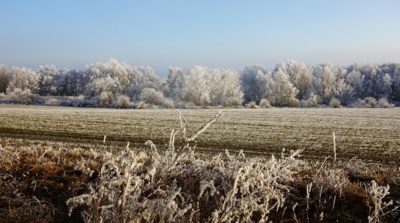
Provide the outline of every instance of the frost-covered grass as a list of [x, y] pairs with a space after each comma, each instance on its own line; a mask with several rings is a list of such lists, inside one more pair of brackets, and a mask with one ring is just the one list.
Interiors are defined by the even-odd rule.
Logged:
[[206, 132], [221, 119], [221, 113], [216, 114], [206, 122], [189, 131], [187, 120], [178, 112], [178, 126], [170, 131], [169, 144], [159, 146], [148, 140], [144, 149], [134, 149], [128, 144], [118, 150], [114, 147], [106, 144], [107, 137], [103, 138], [103, 145], [92, 148], [91, 144], [66, 143], [36, 140], [0, 138], [0, 192], [0, 218], [8, 222], [50, 222], [54, 221], [63, 222], [165, 222], [355, 222], [396, 222], [400, 217], [399, 207], [400, 203], [400, 169], [376, 164], [369, 164], [357, 158], [347, 160], [335, 159], [328, 156], [322, 161], [310, 161], [301, 159], [302, 150], [282, 151], [279, 156], [257, 157], [249, 157], [243, 152], [233, 155], [227, 151], [214, 155], [203, 154], [195, 151], [195, 140], [204, 137]]
[[[241, 149], [248, 155], [279, 155], [284, 147], [288, 150], [304, 149], [303, 158], [321, 159], [332, 154], [332, 132], [336, 133], [337, 157], [350, 159], [356, 157], [371, 162], [398, 164], [400, 160], [398, 154], [400, 150], [400, 112], [398, 108], [388, 109], [329, 109], [228, 109], [224, 110], [224, 118], [212, 125], [204, 135], [196, 140], [196, 148], [204, 152], [216, 154], [227, 149], [232, 153], [238, 153]], [[142, 147], [145, 141], [151, 139], [156, 145], [168, 145], [170, 129], [179, 127], [175, 111], [166, 109], [160, 110], [155, 109], [141, 110], [105, 109], [89, 109], [54, 107], [37, 107], [0, 105], [0, 136], [48, 140], [67, 142], [78, 142], [94, 144], [102, 144], [105, 134], [107, 138], [107, 145], [123, 147], [129, 141], [132, 147]], [[203, 123], [218, 110], [212, 109], [181, 110], [189, 123], [188, 130]]]

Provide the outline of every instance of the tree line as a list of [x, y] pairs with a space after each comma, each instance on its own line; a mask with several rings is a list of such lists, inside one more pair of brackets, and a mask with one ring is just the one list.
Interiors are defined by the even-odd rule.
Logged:
[[391, 107], [391, 103], [400, 102], [400, 64], [395, 63], [383, 64], [362, 64], [356, 63], [346, 67], [335, 66], [331, 63], [315, 65], [308, 65], [302, 62], [291, 60], [277, 64], [272, 71], [267, 70], [260, 65], [248, 66], [238, 72], [233, 70], [225, 69], [215, 69], [199, 66], [186, 70], [176, 67], [170, 67], [167, 79], [157, 75], [152, 67], [135, 67], [111, 58], [108, 62], [87, 65], [84, 70], [57, 69], [54, 65], [41, 66], [36, 70], [24, 67], [12, 67], [9, 71], [4, 65], [0, 65], [0, 101], [6, 103], [42, 104], [74, 106], [79, 102], [77, 106], [116, 107], [141, 107], [152, 106], [173, 108], [174, 107], [192, 107], [213, 106], [234, 107], [238, 106], [285, 107], [351, 106], [356, 107]]

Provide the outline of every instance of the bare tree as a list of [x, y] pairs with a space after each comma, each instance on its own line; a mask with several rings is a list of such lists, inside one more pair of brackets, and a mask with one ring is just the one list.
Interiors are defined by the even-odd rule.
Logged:
[[267, 81], [270, 75], [270, 73], [264, 69], [261, 65], [255, 65], [253, 66], [249, 66], [244, 68], [240, 73], [240, 82], [241, 88], [243, 93], [244, 103], [248, 103], [253, 101], [259, 103], [262, 99], [266, 97], [267, 91]]
[[6, 93], [6, 91], [10, 81], [10, 75], [5, 65], [0, 65], [0, 93]]

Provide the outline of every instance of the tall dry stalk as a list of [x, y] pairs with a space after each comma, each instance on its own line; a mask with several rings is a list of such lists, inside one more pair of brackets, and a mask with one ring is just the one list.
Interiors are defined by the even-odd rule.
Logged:
[[334, 158], [334, 162], [336, 162], [337, 155], [336, 150], [336, 137], [334, 131], [332, 135], [333, 137], [333, 144]]

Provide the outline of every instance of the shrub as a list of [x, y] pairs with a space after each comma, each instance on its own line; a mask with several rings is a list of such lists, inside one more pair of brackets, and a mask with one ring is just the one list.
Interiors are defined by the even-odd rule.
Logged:
[[389, 103], [386, 98], [380, 98], [377, 104], [378, 107], [381, 108], [390, 108], [394, 107], [394, 105]]
[[60, 104], [61, 104], [59, 100], [57, 99], [51, 98], [53, 99], [49, 99], [48, 102], [47, 100], [45, 104], [49, 106], [60, 106]]
[[175, 104], [173, 100], [169, 99], [166, 99], [164, 103], [164, 107], [163, 105], [164, 108], [169, 108], [170, 109], [175, 108]]
[[240, 98], [237, 98], [231, 97], [227, 99], [227, 101], [226, 106], [229, 107], [235, 107], [240, 106], [242, 105], [242, 101], [244, 101]]
[[136, 106], [137, 109], [144, 109], [148, 107], [148, 106], [145, 102], [141, 101], [137, 103]]
[[19, 88], [17, 88], [12, 92], [10, 93], [10, 97], [18, 103], [25, 104], [32, 104], [31, 97], [31, 91], [29, 89], [23, 90]]
[[17, 88], [12, 92], [10, 94], [10, 98], [16, 102], [17, 103], [29, 105], [39, 105], [44, 104], [44, 99], [40, 96], [36, 94], [32, 94], [30, 90], [29, 89], [23, 90], [19, 89], [21, 88]]
[[106, 106], [112, 104], [112, 103], [114, 99], [114, 98], [111, 92], [101, 92], [98, 103], [99, 103], [100, 106]]
[[367, 107], [373, 108], [377, 107], [377, 103], [375, 98], [369, 97], [368, 97], [364, 99], [365, 103], [366, 103]]
[[253, 108], [253, 109], [258, 107], [256, 103], [257, 102], [252, 101], [250, 102], [246, 105], [246, 108]]
[[[358, 99], [355, 103], [351, 104], [351, 107], [364, 108], [373, 108], [377, 107], [378, 104], [377, 103], [376, 99], [371, 97], [367, 97], [363, 99]], [[383, 100], [382, 103], [384, 102]]]
[[318, 96], [313, 94], [312, 92], [310, 96], [306, 101], [305, 106], [305, 107], [310, 108], [317, 107], [318, 105]]
[[125, 108], [125, 109], [129, 107], [130, 99], [129, 97], [124, 95], [120, 95], [119, 97], [118, 95], [117, 102], [117, 107], [120, 108]]
[[336, 98], [332, 98], [329, 104], [330, 107], [333, 108], [341, 108], [341, 104], [340, 100]]
[[269, 100], [264, 98], [263, 100], [262, 98], [259, 104], [259, 107], [262, 108], [271, 108], [272, 107], [269, 101]]
[[141, 100], [146, 103], [149, 104], [157, 105], [162, 106], [164, 105], [166, 100], [164, 96], [161, 92], [159, 92], [152, 88], [147, 88], [143, 89], [140, 95]]
[[300, 102], [297, 98], [291, 97], [288, 101], [288, 105], [286, 106], [291, 107], [297, 108], [301, 106]]
[[72, 102], [73, 107], [96, 107], [94, 102], [92, 100], [86, 99], [77, 99]]

